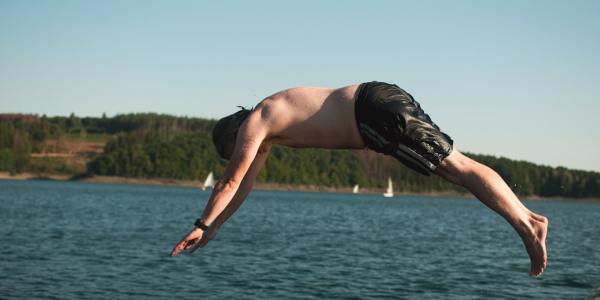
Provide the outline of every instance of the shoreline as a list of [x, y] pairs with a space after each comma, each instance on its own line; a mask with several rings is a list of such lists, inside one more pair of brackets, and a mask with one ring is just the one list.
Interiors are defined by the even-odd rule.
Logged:
[[[0, 180], [17, 180], [21, 181], [32, 180], [66, 181], [101, 184], [121, 184], [138, 185], [161, 186], [186, 187], [200, 188], [204, 182], [197, 180], [187, 180], [156, 178], [134, 178], [114, 176], [106, 176], [94, 175], [89, 177], [74, 175], [35, 173], [25, 172], [13, 175], [9, 174], [8, 172], [0, 171]], [[339, 188], [311, 185], [299, 185], [266, 183], [257, 183], [253, 188], [257, 190], [274, 191], [313, 192], [352, 194], [352, 187]], [[400, 196], [457, 197], [476, 199], [471, 193], [462, 193], [450, 191], [418, 193], [412, 192], [402, 192], [396, 191], [393, 195]], [[600, 198], [576, 198], [554, 197], [541, 197], [536, 195], [532, 195], [521, 199], [530, 201], [553, 200], [564, 200], [582, 202], [600, 202]], [[375, 195], [384, 193], [384, 188], [376, 189], [361, 188], [360, 194], [368, 194]]]
[[[156, 178], [136, 178], [113, 176], [107, 176], [95, 175], [88, 177], [74, 175], [35, 173], [25, 172], [14, 175], [11, 175], [7, 172], [0, 171], [0, 180], [21, 180], [19, 181], [34, 180], [67, 181], [88, 183], [105, 184], [126, 184], [139, 185], [162, 186], [187, 187], [200, 188], [204, 182], [197, 180], [187, 180]], [[315, 192], [351, 194], [353, 187], [340, 188], [312, 185], [299, 185], [268, 183], [256, 183], [253, 188], [257, 190], [274, 191]], [[450, 191], [442, 192], [416, 193], [395, 191], [394, 194], [404, 196], [429, 196], [433, 197], [442, 196], [473, 198], [472, 194], [464, 193], [459, 193]], [[371, 194], [375, 195], [384, 193], [385, 188], [374, 189], [372, 188], [361, 188], [359, 194]]]

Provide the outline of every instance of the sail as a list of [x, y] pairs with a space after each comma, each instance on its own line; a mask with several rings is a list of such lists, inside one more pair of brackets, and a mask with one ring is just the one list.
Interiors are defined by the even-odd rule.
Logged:
[[393, 195], [393, 189], [391, 177], [388, 177], [388, 186], [386, 192], [382, 195], [385, 197], [392, 197]]
[[360, 185], [356, 184], [353, 189], [352, 193], [357, 194], [359, 191], [359, 186]]
[[210, 172], [205, 180], [203, 185], [202, 190], [205, 190], [206, 188], [210, 188], [214, 187], [215, 182], [214, 179], [213, 172]]

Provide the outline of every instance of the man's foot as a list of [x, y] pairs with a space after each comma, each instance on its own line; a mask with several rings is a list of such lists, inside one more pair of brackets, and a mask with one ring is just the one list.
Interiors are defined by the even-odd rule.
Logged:
[[548, 223], [548, 219], [542, 216], [538, 215], [532, 213], [528, 228], [521, 235], [523, 241], [531, 261], [530, 276], [539, 276], [544, 272], [547, 262], [547, 254], [545, 241], [546, 239]]

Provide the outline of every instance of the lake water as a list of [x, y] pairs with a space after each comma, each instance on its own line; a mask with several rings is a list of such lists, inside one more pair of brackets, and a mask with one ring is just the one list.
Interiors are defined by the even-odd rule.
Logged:
[[549, 263], [546, 273], [540, 278], [528, 277], [529, 261], [518, 236], [505, 221], [477, 201], [457, 198], [397, 197], [391, 199], [373, 195], [358, 195], [255, 191], [207, 247], [190, 255], [186, 253], [171, 259], [168, 255], [173, 245], [190, 229], [206, 203], [210, 193], [188, 188], [93, 184], [41, 181], [0, 181], [0, 299], [40, 298], [73, 299], [221, 299], [434, 299], [583, 299], [591, 297], [600, 286], [600, 203], [557, 201], [525, 202], [528, 207], [550, 218], [548, 239]]

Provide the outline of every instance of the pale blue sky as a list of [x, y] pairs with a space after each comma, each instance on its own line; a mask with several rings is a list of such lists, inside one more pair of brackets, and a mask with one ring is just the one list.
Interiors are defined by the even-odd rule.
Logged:
[[103, 113], [154, 112], [201, 117], [218, 118], [234, 111], [236, 105], [252, 105], [274, 92], [294, 85], [337, 86], [375, 80], [395, 83], [412, 93], [439, 126], [453, 137], [457, 148], [473, 152], [505, 156], [550, 165], [600, 171], [600, 29], [600, 1], [205, 1], [0, 1], [0, 111], [60, 115], [99, 116]]

